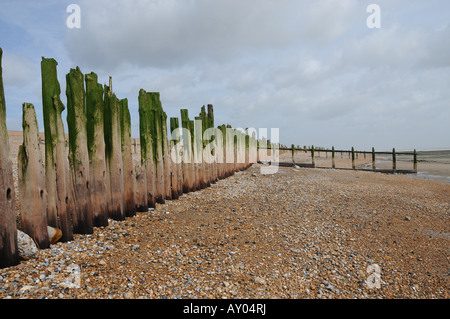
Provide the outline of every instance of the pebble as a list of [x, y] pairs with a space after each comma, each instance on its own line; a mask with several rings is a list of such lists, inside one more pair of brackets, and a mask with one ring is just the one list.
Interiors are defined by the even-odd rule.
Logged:
[[[276, 175], [260, 175], [260, 163], [248, 169], [194, 193], [185, 194], [177, 200], [166, 202], [124, 221], [109, 220], [109, 226], [95, 229], [92, 235], [75, 235], [72, 241], [64, 243], [59, 242], [41, 251], [36, 259], [22, 261], [21, 265], [0, 270], [0, 298], [65, 298], [69, 299], [126, 298], [285, 298], [294, 296], [313, 298], [448, 298], [447, 279], [448, 259], [434, 257], [442, 255], [442, 247], [448, 247], [447, 217], [441, 207], [448, 207], [449, 189], [447, 185], [403, 177], [367, 172], [358, 172], [359, 179], [354, 179], [356, 172], [333, 170], [280, 168]], [[381, 270], [381, 289], [369, 289], [365, 283], [376, 268]], [[75, 283], [79, 280], [81, 289], [63, 287], [62, 282], [68, 279]], [[399, 222], [405, 217], [405, 213], [415, 217], [415, 228], [411, 229], [411, 224]], [[71, 265], [77, 266], [73, 272], [69, 271]], [[251, 178], [253, 173], [259, 178]]]

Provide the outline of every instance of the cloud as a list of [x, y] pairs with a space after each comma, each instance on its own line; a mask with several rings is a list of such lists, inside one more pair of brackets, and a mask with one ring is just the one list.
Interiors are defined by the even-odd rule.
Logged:
[[[34, 89], [39, 86], [39, 56], [53, 57], [58, 60], [58, 74], [64, 87], [64, 77], [71, 67], [79, 66], [86, 73], [93, 71], [99, 75], [99, 81], [105, 83], [112, 75], [114, 89], [119, 97], [129, 99], [133, 123], [138, 123], [137, 100], [139, 88], [160, 92], [164, 108], [169, 116], [179, 116], [179, 108], [188, 108], [191, 116], [197, 115], [202, 105], [214, 104], [217, 124], [227, 123], [243, 127], [281, 127], [280, 136], [288, 137], [284, 144], [335, 144], [372, 143], [380, 135], [380, 142], [403, 140], [406, 148], [417, 141], [434, 140], [440, 144], [446, 143], [441, 133], [448, 132], [450, 67], [450, 30], [447, 15], [449, 5], [441, 1], [395, 1], [379, 0], [382, 21], [380, 29], [369, 29], [366, 25], [368, 0], [288, 0], [282, 1], [188, 0], [78, 1], [81, 11], [81, 29], [68, 29], [65, 24], [67, 2], [50, 0], [24, 7], [25, 1], [6, 1], [0, 13], [0, 20], [18, 35], [21, 31], [24, 41], [6, 37], [8, 45], [2, 49], [11, 55], [4, 63], [6, 84], [9, 105], [21, 105], [21, 88], [30, 77], [35, 79]], [[424, 133], [412, 142], [404, 132], [417, 137], [413, 127], [418, 127]], [[135, 126], [134, 136], [139, 135]]]
[[31, 61], [25, 57], [16, 55], [8, 52], [4, 52], [2, 60], [3, 76], [4, 85], [14, 87], [21, 87], [29, 85], [36, 82], [36, 78], [39, 78], [39, 70], [37, 66]]
[[143, 67], [178, 67], [192, 62], [201, 63], [205, 60], [224, 62], [241, 55], [243, 50], [262, 50], [285, 46], [293, 41], [291, 29], [286, 25], [284, 17], [296, 1], [285, 1], [281, 3], [271, 0], [264, 0], [256, 2], [231, 0], [208, 1], [204, 0], [181, 1], [177, 0], [147, 1], [134, 1], [131, 6], [129, 1], [115, 1], [113, 7], [109, 1], [81, 1], [82, 28], [67, 31], [66, 46], [72, 60], [88, 60], [91, 64], [101, 68], [113, 68], [127, 62]]

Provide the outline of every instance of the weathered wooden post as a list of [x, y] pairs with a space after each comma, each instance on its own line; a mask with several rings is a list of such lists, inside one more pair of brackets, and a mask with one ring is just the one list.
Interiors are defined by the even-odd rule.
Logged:
[[65, 136], [64, 127], [61, 114], [65, 108], [60, 99], [61, 88], [57, 78], [57, 61], [51, 58], [47, 59], [42, 57], [41, 65], [43, 109], [45, 142], [45, 163], [47, 198], [47, 219], [50, 226], [58, 228], [62, 231], [61, 242], [73, 240], [72, 215], [77, 213], [73, 204], [75, 201], [73, 197], [74, 192], [69, 169], [69, 164], [68, 155], [65, 145]]
[[164, 199], [168, 200], [172, 199], [172, 194], [171, 181], [172, 171], [170, 155], [170, 151], [167, 130], [167, 114], [163, 111], [162, 106], [160, 100], [159, 102], [161, 118], [162, 144], [163, 161], [164, 165], [163, 164], [164, 178]]
[[333, 145], [332, 147], [332, 167], [334, 170], [335, 166], [335, 149]]
[[395, 171], [397, 169], [396, 160], [396, 153], [395, 148], [393, 148], [392, 153], [392, 160], [393, 170]]
[[[170, 117], [170, 129], [172, 137], [173, 144], [171, 148], [175, 154], [174, 153], [175, 160], [174, 171], [176, 178], [172, 182], [172, 187], [173, 195], [177, 198], [182, 195], [183, 191], [183, 181], [182, 160], [180, 152], [181, 148], [181, 141], [180, 136], [181, 136], [179, 124], [179, 119], [176, 117]], [[174, 137], [174, 132], [176, 133]]]
[[355, 163], [355, 151], [353, 146], [351, 149], [352, 168], [353, 169], [355, 169], [356, 168]]
[[120, 120], [121, 130], [120, 128], [121, 136], [121, 147], [123, 170], [123, 207], [125, 216], [130, 217], [135, 216], [136, 212], [135, 197], [134, 199], [135, 189], [135, 174], [132, 153], [131, 122], [131, 118], [128, 106], [128, 100], [125, 98], [120, 100]]
[[15, 191], [12, 166], [10, 158], [9, 142], [6, 124], [6, 108], [4, 90], [2, 76], [2, 50], [0, 47], [0, 192], [1, 190], [0, 199], [0, 268], [12, 266], [19, 263], [19, 259], [17, 243], [17, 233], [16, 218], [14, 210]]
[[195, 167], [196, 174], [198, 174], [198, 186], [197, 184], [198, 189], [204, 189], [207, 185], [205, 181], [205, 170], [203, 160], [203, 151], [202, 153], [203, 148], [202, 133], [203, 128], [202, 122], [202, 118], [196, 115], [194, 123], [194, 147], [193, 151]]
[[136, 180], [135, 185], [135, 206], [137, 212], [148, 212], [148, 191], [147, 186], [148, 188], [147, 177], [147, 170], [144, 162], [141, 160], [139, 164], [135, 166], [135, 176]]
[[416, 173], [418, 169], [417, 160], [417, 154], [416, 149], [414, 149], [413, 158], [413, 168]]
[[165, 203], [164, 194], [165, 187], [164, 170], [163, 142], [162, 123], [162, 118], [160, 102], [160, 97], [159, 92], [146, 92], [149, 97], [150, 107], [150, 123], [152, 130], [152, 140], [154, 155], [155, 178], [155, 182], [154, 195], [156, 203]]
[[[216, 154], [217, 154], [217, 137], [213, 135], [212, 140], [214, 147], [214, 149], [212, 153], [214, 156], [214, 160], [212, 164], [210, 164], [212, 169], [211, 181], [209, 182], [214, 183], [218, 180], [218, 166]], [[214, 114], [213, 105], [208, 103], [207, 108], [207, 118], [208, 128], [214, 128]]]
[[195, 190], [195, 183], [194, 168], [192, 147], [191, 126], [191, 122], [189, 118], [187, 109], [182, 109], [180, 110], [183, 132], [183, 192], [186, 193], [191, 192]]
[[227, 124], [226, 127], [226, 158], [227, 176], [232, 176], [234, 173], [235, 155], [235, 140], [233, 132], [231, 125]]
[[372, 169], [375, 170], [376, 170], [376, 163], [375, 150], [373, 146], [372, 149]]
[[[220, 131], [222, 140], [217, 142], [219, 143], [217, 144], [219, 148], [218, 150], [217, 159], [219, 163], [219, 178], [222, 179], [226, 177], [226, 130], [225, 125], [221, 125], [217, 127], [219, 131]], [[259, 157], [259, 151], [256, 156]]]
[[292, 161], [294, 165], [295, 163], [295, 145], [293, 144], [291, 145], [292, 155]]
[[157, 134], [153, 132], [154, 126], [152, 123], [151, 107], [149, 99], [149, 96], [145, 90], [141, 89], [139, 92], [139, 112], [141, 157], [141, 164], [146, 170], [147, 191], [148, 207], [154, 208], [156, 202], [154, 194], [155, 188], [155, 169], [156, 153], [154, 151], [152, 134]]
[[315, 167], [315, 156], [314, 151], [315, 153], [314, 146], [313, 144], [311, 147], [312, 166], [313, 167]]
[[206, 147], [206, 142], [203, 137], [208, 125], [207, 122], [207, 117], [206, 112], [205, 105], [203, 105], [200, 112], [198, 117], [196, 117], [196, 120], [200, 127], [196, 132], [200, 136], [196, 136], [197, 144], [197, 148], [200, 173], [202, 181], [200, 186], [203, 188], [210, 186], [209, 177], [209, 164], [204, 160], [203, 156], [203, 152], [205, 145]]
[[199, 179], [200, 181], [198, 166], [197, 162], [196, 164], [197, 159], [195, 156], [195, 149], [196, 145], [195, 140], [195, 120], [190, 120], [190, 127], [189, 125], [191, 136], [191, 143], [192, 151], [191, 149], [192, 155], [192, 163], [194, 182], [194, 190], [199, 190], [201, 189]]
[[124, 220], [125, 216], [123, 206], [123, 194], [124, 190], [123, 185], [123, 166], [121, 148], [120, 102], [112, 90], [112, 80], [110, 76], [109, 86], [105, 85], [104, 94], [104, 101], [105, 105], [104, 112], [105, 155], [107, 172], [109, 174], [109, 178], [107, 178], [108, 216], [115, 220]]
[[70, 70], [66, 77], [67, 115], [68, 130], [69, 136], [69, 160], [76, 201], [76, 214], [72, 215], [73, 229], [74, 233], [89, 234], [93, 234], [93, 222], [92, 209], [90, 203], [90, 191], [89, 158], [87, 142], [87, 125], [84, 82], [84, 76], [79, 67]]
[[90, 200], [93, 218], [93, 225], [97, 227], [108, 226], [107, 198], [106, 189], [107, 180], [105, 154], [104, 118], [103, 86], [98, 81], [97, 75], [93, 72], [85, 75], [86, 95], [86, 113], [87, 141], [89, 157], [89, 167], [90, 181], [89, 188], [91, 200]]
[[18, 185], [20, 205], [20, 212], [22, 227], [23, 231], [35, 240], [40, 249], [44, 249], [50, 247], [50, 243], [47, 230], [47, 201], [47, 193], [45, 187], [45, 169], [39, 143], [39, 131], [34, 106], [29, 103], [23, 103], [22, 125], [23, 129], [23, 144], [19, 146], [18, 159]]

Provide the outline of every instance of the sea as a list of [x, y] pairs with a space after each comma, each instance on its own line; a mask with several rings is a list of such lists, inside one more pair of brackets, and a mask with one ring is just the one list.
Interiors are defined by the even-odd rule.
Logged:
[[[418, 166], [417, 170], [417, 174], [409, 174], [408, 176], [421, 179], [438, 181], [450, 184], [450, 150], [425, 150], [421, 151], [417, 151], [417, 162]], [[400, 169], [413, 169], [413, 160], [411, 155], [397, 155], [397, 167]], [[391, 158], [385, 155], [377, 156], [377, 166], [379, 162], [387, 165], [392, 162]]]

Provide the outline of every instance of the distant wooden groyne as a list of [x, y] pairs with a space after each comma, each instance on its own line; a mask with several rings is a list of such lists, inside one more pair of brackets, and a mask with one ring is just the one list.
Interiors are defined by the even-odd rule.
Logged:
[[[312, 168], [321, 168], [351, 170], [362, 170], [394, 174], [413, 174], [417, 173], [418, 162], [417, 159], [417, 151], [415, 150], [408, 152], [396, 152], [395, 148], [393, 148], [392, 152], [380, 151], [377, 152], [373, 147], [371, 151], [356, 151], [353, 146], [350, 150], [335, 149], [333, 146], [331, 149], [322, 149], [324, 148], [316, 149], [313, 145], [309, 148], [296, 148], [293, 144], [291, 148], [281, 147], [278, 149], [281, 151], [292, 151], [292, 162], [280, 162], [279, 165], [290, 167], [294, 166]], [[412, 160], [412, 170], [404, 169], [397, 169], [397, 156], [401, 156], [399, 155], [410, 156]], [[377, 164], [376, 159], [377, 155], [388, 155], [392, 160], [392, 169], [381, 168], [377, 168]], [[331, 167], [325, 167], [316, 165], [316, 155], [320, 155], [320, 153], [325, 153], [325, 157], [328, 158], [328, 154], [330, 154]], [[371, 168], [356, 168], [356, 160], [360, 155], [364, 156], [364, 160], [367, 156], [371, 156]], [[342, 159], [345, 155], [351, 160], [352, 166], [351, 168], [339, 167], [336, 166], [336, 157], [337, 153]], [[299, 163], [295, 161], [295, 156], [296, 152], [310, 153], [311, 161], [310, 163]]]

